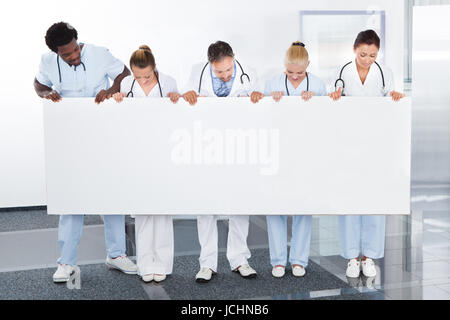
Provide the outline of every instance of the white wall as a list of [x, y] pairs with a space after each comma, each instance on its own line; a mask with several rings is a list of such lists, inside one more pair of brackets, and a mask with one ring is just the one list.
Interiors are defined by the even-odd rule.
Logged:
[[448, 78], [448, 73], [450, 69], [450, 21], [448, 17], [450, 13], [450, 5], [414, 7], [413, 32], [412, 79], [413, 101], [412, 170], [412, 179], [417, 182], [434, 183], [443, 183], [448, 184], [450, 180], [450, 107], [449, 103], [450, 97]]
[[218, 39], [230, 42], [239, 60], [265, 74], [269, 70], [282, 67], [284, 53], [291, 42], [299, 38], [299, 10], [386, 10], [386, 62], [393, 70], [398, 90], [402, 90], [403, 68], [404, 32], [403, 1], [379, 0], [315, 0], [242, 1], [234, 0], [223, 1], [199, 0], [181, 1], [169, 0], [153, 1], [131, 0], [87, 1], [69, 2], [50, 0], [43, 0], [38, 2], [19, 1], [3, 3], [2, 11], [7, 14], [0, 20], [2, 39], [1, 62], [4, 76], [0, 78], [1, 93], [11, 102], [0, 105], [0, 207], [45, 205], [44, 160], [42, 126], [42, 107], [39, 99], [35, 95], [32, 82], [38, 68], [41, 54], [48, 51], [44, 39], [45, 32], [52, 23], [60, 21], [70, 22], [78, 31], [80, 41], [108, 47], [113, 54], [127, 63], [131, 52], [141, 44], [148, 44], [154, 52], [159, 70], [175, 77], [180, 88], [187, 79], [191, 65], [205, 59], [207, 46]]

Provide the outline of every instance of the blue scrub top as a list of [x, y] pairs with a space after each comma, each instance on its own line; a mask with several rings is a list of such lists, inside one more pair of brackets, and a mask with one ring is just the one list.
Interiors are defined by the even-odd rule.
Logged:
[[59, 77], [57, 59], [57, 54], [53, 52], [46, 53], [42, 56], [38, 74], [36, 76], [37, 81], [42, 84], [54, 89], [63, 97], [94, 97], [102, 90], [110, 88], [109, 79], [114, 80], [117, 76], [123, 72], [125, 65], [111, 54], [108, 49], [88, 44], [84, 44], [81, 53], [81, 59], [86, 69], [85, 71], [82, 64], [75, 67], [68, 64], [60, 57], [59, 61], [61, 73], [61, 83]]
[[[287, 96], [286, 87], [285, 83], [286, 75], [282, 74], [271, 78], [267, 80], [265, 84], [264, 95], [269, 96], [272, 92], [281, 91]], [[325, 83], [320, 79], [314, 75], [308, 72], [309, 82], [309, 91], [313, 92], [317, 96], [325, 96], [327, 95]], [[288, 89], [291, 96], [301, 96], [302, 92], [307, 90], [307, 81], [306, 76], [305, 78], [296, 89], [294, 88], [289, 80], [287, 82]]]

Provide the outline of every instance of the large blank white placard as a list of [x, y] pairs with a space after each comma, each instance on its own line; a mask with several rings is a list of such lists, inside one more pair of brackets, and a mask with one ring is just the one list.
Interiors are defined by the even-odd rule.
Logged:
[[344, 98], [336, 102], [327, 97], [316, 97], [305, 103], [298, 97], [285, 97], [278, 103], [267, 97], [255, 105], [247, 98], [203, 98], [193, 107], [181, 100], [175, 105], [167, 99], [127, 99], [119, 104], [111, 100], [96, 106], [93, 98], [65, 99], [58, 103], [44, 102], [47, 200], [48, 214], [218, 214], [222, 215], [245, 214], [410, 214], [410, 178], [411, 102], [409, 97], [395, 103], [389, 98]]

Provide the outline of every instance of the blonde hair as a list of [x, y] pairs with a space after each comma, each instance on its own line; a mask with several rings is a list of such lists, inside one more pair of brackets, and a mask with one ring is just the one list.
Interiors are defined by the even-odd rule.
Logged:
[[154, 69], [155, 69], [155, 59], [150, 48], [146, 45], [141, 45], [138, 50], [134, 51], [130, 59], [130, 67], [135, 66], [142, 69], [147, 67], [150, 66]]
[[297, 41], [293, 43], [292, 44], [288, 50], [287, 50], [285, 58], [285, 65], [290, 64], [302, 65], [306, 65], [309, 61], [309, 56], [304, 44], [299, 41]]

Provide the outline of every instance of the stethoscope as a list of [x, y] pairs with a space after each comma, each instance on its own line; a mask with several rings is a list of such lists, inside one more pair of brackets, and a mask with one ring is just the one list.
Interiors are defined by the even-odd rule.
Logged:
[[[350, 63], [345, 64], [342, 68], [340, 72], [339, 78], [336, 80], [335, 85], [335, 89], [337, 92], [337, 86], [339, 81], [343, 82], [342, 83], [342, 96], [345, 96], [344, 91], [345, 87], [345, 83], [343, 79], [342, 80], [342, 75], [343, 71], [346, 67], [352, 63], [352, 61], [348, 62]], [[386, 96], [388, 92], [385, 87], [385, 82], [384, 75], [382, 69], [379, 64], [375, 61], [374, 62], [378, 67], [379, 68], [382, 80], [382, 87], [381, 91], [384, 96]]]
[[[155, 76], [157, 80], [157, 82], [159, 89], [161, 98], [163, 98], [163, 96], [161, 86], [159, 81], [159, 77], [157, 72], [153, 71]], [[134, 85], [136, 81], [136, 79], [133, 79], [133, 81], [130, 90], [127, 94], [126, 97], [132, 96], [130, 97], [134, 98], [133, 89]]]
[[[60, 84], [62, 81], [60, 66], [59, 59], [59, 55], [57, 55], [57, 63], [58, 69], [59, 79]], [[86, 68], [83, 62], [80, 62], [80, 63], [83, 67], [83, 68], [86, 73]], [[77, 67], [78, 66], [74, 66], [74, 71], [76, 71]]]
[[[286, 74], [285, 79], [285, 84], [287, 95], [290, 96], [290, 93], [288, 89], [288, 78]], [[307, 72], [306, 74], [307, 86], [307, 90], [305, 91], [309, 91], [309, 77]]]
[[[250, 82], [250, 78], [249, 78], [248, 74], [245, 73], [240, 63], [236, 60], [235, 60], [239, 66], [240, 68], [242, 73], [240, 77], [241, 84], [244, 84], [243, 79], [244, 76], [247, 77], [248, 82]], [[208, 61], [203, 68], [200, 76], [199, 87], [198, 93], [200, 94], [201, 86], [202, 82], [202, 78], [205, 70], [209, 63]]]

